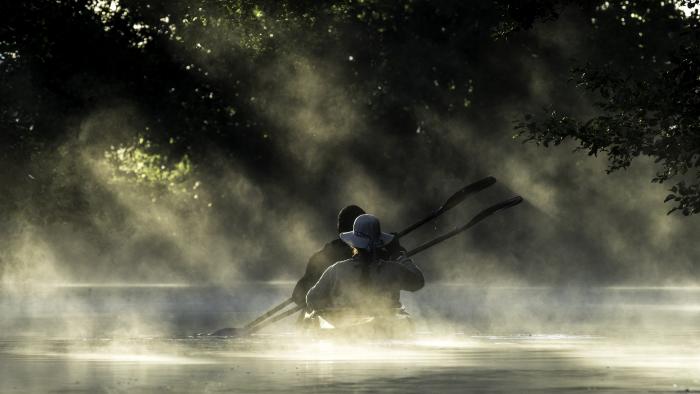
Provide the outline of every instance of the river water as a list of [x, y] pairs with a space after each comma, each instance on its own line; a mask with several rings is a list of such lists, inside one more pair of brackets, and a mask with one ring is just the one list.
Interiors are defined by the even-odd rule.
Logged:
[[293, 317], [248, 338], [224, 339], [189, 337], [194, 332], [239, 325], [284, 298], [290, 287], [288, 283], [237, 284], [228, 289], [178, 285], [88, 284], [44, 286], [41, 292], [14, 289], [3, 291], [0, 307], [0, 393], [53, 392], [69, 393], [210, 392], [310, 392], [314, 393], [371, 392], [421, 393], [466, 392], [700, 392], [700, 289], [640, 287], [596, 288], [506, 287], [457, 284], [432, 285], [417, 294], [403, 298], [417, 321], [418, 332], [415, 339], [350, 343], [309, 338], [297, 333]]

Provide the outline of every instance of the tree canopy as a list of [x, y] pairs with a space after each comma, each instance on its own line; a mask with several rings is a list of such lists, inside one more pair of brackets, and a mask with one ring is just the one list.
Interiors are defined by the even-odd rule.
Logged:
[[[469, 110], [474, 97], [473, 72], [484, 66], [478, 60], [481, 52], [496, 40], [530, 27], [536, 20], [556, 17], [554, 1], [511, 2], [341, 1], [322, 3], [311, 1], [211, 1], [54, 0], [4, 3], [0, 31], [0, 121], [3, 129], [0, 157], [17, 169], [31, 164], [46, 167], [33, 174], [55, 171], [53, 156], [68, 137], [82, 138], [78, 130], [87, 115], [108, 107], [130, 106], [122, 121], [141, 131], [130, 139], [105, 131], [103, 148], [117, 169], [129, 169], [124, 158], [151, 160], [157, 154], [174, 166], [184, 158], [200, 165], [214, 149], [241, 161], [253, 175], [285, 170], [279, 147], [269, 142], [271, 138], [284, 139], [288, 131], [265, 110], [271, 100], [283, 100], [292, 107], [296, 99], [276, 89], [281, 82], [314, 73], [316, 67], [327, 67], [344, 86], [344, 96], [363, 105], [362, 121], [389, 134], [412, 134], [420, 121], [412, 112], [418, 106], [443, 114]], [[126, 170], [121, 173], [153, 180], [164, 177]], [[294, 69], [281, 70], [274, 65], [289, 57]], [[315, 65], [304, 61], [304, 57], [321, 59]], [[33, 192], [34, 199], [48, 194]], [[9, 171], [17, 176], [24, 171]]]
[[[531, 204], [526, 226], [510, 235], [519, 249], [503, 259], [512, 269], [537, 275], [559, 258], [559, 251], [545, 246], [581, 244], [602, 268], [595, 273], [612, 278], [615, 267], [603, 266], [606, 240], [580, 241], [581, 237], [562, 230], [551, 237], [539, 234], [556, 203], [582, 187], [568, 176], [579, 165], [577, 155], [535, 154], [512, 137], [549, 146], [575, 140], [581, 150], [608, 155], [610, 171], [628, 167], [635, 157], [650, 156], [660, 164], [657, 182], [677, 182], [670, 197], [684, 214], [696, 213], [700, 203], [698, 186], [697, 20], [675, 1], [497, 0], [497, 1], [380, 0], [303, 1], [189, 0], [38, 0], [5, 2], [0, 6], [0, 210], [9, 219], [0, 227], [0, 241], [8, 243], [23, 226], [48, 229], [44, 235], [64, 261], [83, 258], [98, 272], [101, 263], [106, 273], [115, 270], [111, 259], [157, 263], [195, 278], [218, 252], [219, 262], [240, 254], [236, 269], [269, 278], [271, 264], [282, 257], [299, 262], [329, 232], [320, 223], [351, 202], [385, 208], [388, 219], [397, 222], [433, 209], [436, 197], [449, 193], [456, 183], [502, 173], [519, 192], [531, 185]], [[493, 250], [505, 241], [494, 234], [475, 233], [464, 250]], [[274, 266], [296, 273], [296, 266]]]
[[668, 213], [679, 210], [685, 215], [700, 213], [700, 45], [700, 25], [695, 1], [684, 1], [682, 5], [690, 13], [685, 17], [678, 10], [679, 5], [671, 2], [655, 2], [653, 8], [645, 1], [626, 1], [621, 4], [606, 3], [605, 8], [613, 10], [620, 23], [638, 32], [638, 40], [633, 59], [612, 57], [586, 62], [573, 68], [571, 78], [577, 88], [584, 90], [597, 99], [594, 112], [587, 116], [573, 115], [553, 104], [544, 116], [527, 115], [517, 126], [526, 139], [545, 146], [558, 145], [568, 139], [577, 140], [580, 149], [592, 155], [607, 154], [610, 172], [629, 167], [635, 157], [650, 156], [661, 167], [651, 181], [661, 183], [669, 181], [676, 182], [666, 200], [676, 204]]

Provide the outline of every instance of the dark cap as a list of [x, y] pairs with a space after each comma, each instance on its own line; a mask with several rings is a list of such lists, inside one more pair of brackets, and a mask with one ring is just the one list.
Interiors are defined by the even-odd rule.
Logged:
[[365, 213], [365, 211], [359, 207], [355, 205], [350, 205], [340, 210], [338, 215], [337, 230], [338, 233], [352, 231], [354, 222], [357, 217]]

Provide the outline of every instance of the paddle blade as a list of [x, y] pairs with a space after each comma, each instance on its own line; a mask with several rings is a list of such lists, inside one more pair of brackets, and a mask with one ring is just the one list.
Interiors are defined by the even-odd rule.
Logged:
[[474, 193], [482, 190], [493, 185], [496, 181], [495, 177], [490, 176], [476, 182], [466, 186], [458, 191], [448, 198], [448, 199], [439, 210], [443, 212], [452, 208], [461, 203], [465, 198]]
[[485, 218], [500, 210], [506, 209], [514, 206], [520, 204], [524, 199], [520, 196], [514, 196], [514, 197], [494, 205], [485, 209], [475, 216], [464, 228], [469, 228], [476, 224]]

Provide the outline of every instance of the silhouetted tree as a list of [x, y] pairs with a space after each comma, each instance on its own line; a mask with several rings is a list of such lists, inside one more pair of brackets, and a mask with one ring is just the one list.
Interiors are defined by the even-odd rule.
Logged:
[[[236, 157], [254, 175], [288, 171], [283, 154], [266, 136], [287, 134], [283, 126], [270, 121], [260, 110], [270, 98], [259, 90], [257, 73], [287, 57], [299, 53], [327, 61], [356, 102], [363, 103], [362, 122], [389, 135], [412, 135], [418, 123], [414, 108], [428, 108], [436, 115], [487, 113], [506, 91], [513, 95], [524, 89], [514, 68], [511, 79], [498, 81], [487, 78], [496, 58], [505, 68], [522, 54], [512, 49], [528, 47], [518, 36], [539, 21], [555, 21], [563, 10], [574, 9], [591, 23], [577, 26], [579, 38], [595, 49], [575, 59], [584, 65], [573, 72], [580, 88], [598, 92], [604, 100], [593, 120], [574, 120], [580, 109], [565, 117], [559, 109], [546, 122], [528, 120], [519, 126], [530, 139], [543, 144], [560, 143], [566, 136], [577, 138], [590, 153], [609, 152], [612, 170], [628, 165], [632, 157], [641, 154], [657, 157], [664, 167], [655, 179], [659, 181], [686, 174], [696, 166], [696, 106], [697, 28], [695, 19], [682, 17], [678, 8], [669, 2], [519, 1], [337, 1], [329, 3], [310, 1], [212, 1], [51, 0], [43, 1], [4, 2], [0, 11], [0, 150], [10, 184], [21, 185], [24, 195], [47, 196], [46, 183], [31, 184], [21, 170], [31, 163], [56, 176], [60, 175], [50, 162], [66, 137], [75, 136], [83, 117], [96, 109], [127, 103], [138, 110], [142, 134], [162, 156], [158, 163], [177, 165], [185, 156], [194, 163], [202, 163], [212, 148]], [[697, 211], [700, 199], [696, 180], [677, 184], [672, 197], [685, 214]], [[295, 78], [293, 74], [265, 76], [273, 86], [279, 78]], [[374, 164], [383, 157], [367, 153], [366, 163]], [[662, 56], [670, 44], [675, 48], [673, 56]], [[165, 179], [158, 173], [144, 179]], [[474, 81], [479, 76], [480, 95]]]
[[[79, 198], [80, 192], [62, 194], [48, 188], [48, 179], [60, 179], [64, 174], [55, 167], [57, 149], [68, 138], [77, 139], [80, 122], [93, 111], [126, 103], [138, 110], [138, 119], [133, 121], [161, 158], [148, 157], [162, 165], [179, 163], [185, 154], [195, 163], [205, 162], [207, 153], [214, 149], [236, 157], [253, 175], [287, 171], [282, 155], [265, 135], [284, 135], [288, 131], [268, 120], [259, 110], [270, 97], [259, 91], [257, 73], [295, 53], [325, 60], [334, 66], [348, 93], [365, 108], [361, 115], [372, 127], [390, 134], [413, 134], [417, 124], [412, 108], [425, 107], [442, 114], [467, 111], [473, 104], [473, 75], [479, 67], [479, 56], [497, 39], [531, 27], [535, 20], [556, 18], [555, 1], [440, 2], [422, 1], [243, 1], [40, 0], [2, 3], [0, 17], [0, 157], [6, 165], [6, 183], [16, 186], [19, 195], [6, 194], [5, 207], [30, 198], [48, 199], [37, 205], [48, 207], [40, 216], [44, 220], [56, 212], [71, 213], [71, 209], [54, 210], [48, 209], [61, 195], [68, 199]], [[27, 177], [29, 165], [36, 167], [32, 176], [44, 178], [44, 182], [31, 182]], [[294, 73], [266, 77], [271, 85], [281, 78], [294, 78]], [[139, 173], [139, 179], [163, 179], [164, 175]], [[130, 141], [113, 141], [105, 134], [105, 146]], [[112, 151], [110, 159], [124, 157]], [[372, 154], [366, 160], [378, 160]], [[75, 184], [64, 189], [77, 189]]]
[[[606, 154], [609, 161], [608, 172], [627, 168], [637, 156], [649, 156], [662, 166], [651, 181], [661, 183], [672, 180], [676, 182], [665, 201], [673, 200], [677, 205], [668, 212], [679, 210], [686, 216], [700, 212], [700, 30], [697, 9], [693, 15], [684, 16], [684, 11], [672, 2], [623, 1], [599, 8], [597, 13], [603, 17], [620, 21], [621, 30], [628, 30], [639, 37], [630, 43], [631, 53], [622, 58], [613, 56], [588, 62], [573, 69], [572, 78], [578, 88], [588, 92], [597, 98], [596, 110], [591, 116], [571, 115], [569, 111], [553, 105], [544, 117], [528, 115], [516, 125], [525, 140], [546, 146], [558, 145], [570, 138], [578, 142], [578, 149], [586, 151], [591, 155]], [[697, 5], [698, 1], [685, 1], [683, 5], [690, 10]]]

